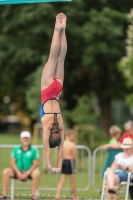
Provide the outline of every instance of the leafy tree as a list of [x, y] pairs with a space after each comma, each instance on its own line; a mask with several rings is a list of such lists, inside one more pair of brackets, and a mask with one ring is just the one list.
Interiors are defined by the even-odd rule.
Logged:
[[[115, 99], [124, 98], [124, 94], [126, 93], [127, 89], [125, 84], [125, 80], [123, 75], [117, 67], [117, 63], [121, 57], [124, 53], [124, 45], [125, 47], [124, 38], [125, 38], [124, 29], [126, 22], [126, 17], [121, 12], [111, 9], [107, 7], [103, 7], [100, 11], [95, 9], [91, 9], [90, 12], [86, 13], [80, 13], [80, 17], [77, 19], [82, 22], [77, 22], [78, 26], [70, 24], [74, 22], [75, 24], [76, 18], [69, 23], [69, 26], [73, 27], [73, 32], [69, 32], [76, 41], [73, 43], [69, 43], [69, 50], [68, 54], [72, 55], [71, 60], [70, 60], [66, 69], [71, 72], [66, 74], [64, 98], [69, 100], [67, 109], [71, 109], [74, 102], [73, 94], [69, 93], [75, 91], [78, 95], [95, 93], [98, 97], [99, 105], [101, 109], [101, 124], [103, 129], [107, 131], [112, 122], [111, 105], [112, 100]], [[74, 90], [70, 90], [71, 87]], [[71, 64], [73, 67], [70, 68]], [[83, 21], [83, 19], [87, 19]], [[75, 39], [78, 38], [78, 40]]]
[[70, 111], [71, 110], [66, 110], [65, 114], [69, 120], [73, 122], [73, 124], [87, 125], [88, 124], [96, 124], [97, 117], [99, 116], [99, 113], [96, 113], [92, 106], [92, 104], [91, 99], [87, 96], [85, 95], [81, 96], [81, 97], [76, 95], [75, 98], [77, 102], [77, 103], [74, 109]]
[[[48, 26], [53, 23], [53, 17], [55, 17], [56, 13], [54, 9], [52, 4], [31, 4], [29, 5], [9, 5], [0, 7], [1, 18], [0, 27], [1, 25], [0, 36], [0, 65], [1, 89], [0, 98], [2, 99], [4, 95], [9, 95], [13, 101], [21, 101], [21, 108], [26, 109], [24, 98], [25, 94], [26, 85], [25, 78], [29, 76], [36, 68], [42, 64], [41, 57], [46, 51], [49, 47], [52, 34], [52, 26], [54, 25]], [[48, 14], [51, 13], [51, 15]]]
[[[29, 96], [26, 94], [27, 84], [26, 80], [29, 75], [31, 81], [30, 85], [34, 85], [34, 81], [31, 74], [40, 66], [42, 66], [42, 55], [48, 55], [54, 24], [55, 16], [58, 12], [65, 12], [68, 19], [67, 29], [68, 49], [65, 65], [65, 78], [63, 92], [63, 99], [68, 110], [73, 110], [78, 102], [75, 99], [75, 94], [81, 96], [84, 94], [89, 95], [93, 93], [97, 95], [101, 112], [101, 122], [103, 130], [108, 130], [111, 123], [111, 103], [113, 99], [122, 99], [128, 90], [125, 82], [125, 78], [117, 66], [117, 63], [125, 53], [125, 44], [124, 40], [127, 21], [125, 14], [128, 12], [132, 5], [132, 0], [123, 0], [119, 1], [103, 0], [95, 2], [91, 0], [78, 0], [71, 3], [47, 3], [23, 5], [9, 5], [0, 7], [1, 18], [0, 25], [0, 77], [1, 85], [0, 100], [6, 95], [9, 95], [13, 101], [21, 102], [22, 108], [27, 109], [24, 98], [29, 99], [28, 108], [31, 102], [30, 93]], [[36, 103], [33, 103], [32, 107], [36, 109]], [[36, 74], [32, 76], [36, 79]], [[34, 101], [35, 97], [31, 100]]]
[[40, 79], [42, 71], [42, 66], [38, 68], [35, 72], [28, 76], [27, 81], [29, 84], [29, 86], [27, 88], [25, 97], [26, 97], [27, 106], [29, 110], [31, 113], [31, 118], [35, 120], [39, 120], [39, 113], [40, 97], [39, 99], [40, 95]]
[[126, 54], [121, 60], [119, 64], [119, 67], [121, 71], [125, 77], [126, 79], [126, 83], [129, 90], [129, 94], [128, 94], [126, 99], [128, 104], [133, 107], [133, 10], [132, 8], [130, 12], [127, 16], [128, 19], [130, 24], [129, 25], [127, 29], [127, 34], [126, 45], [125, 50], [126, 48]]

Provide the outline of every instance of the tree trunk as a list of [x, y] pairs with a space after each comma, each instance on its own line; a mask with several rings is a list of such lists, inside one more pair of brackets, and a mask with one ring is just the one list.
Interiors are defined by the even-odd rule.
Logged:
[[109, 129], [112, 124], [112, 114], [111, 105], [111, 101], [106, 101], [108, 102], [99, 102], [99, 105], [101, 109], [101, 126], [102, 130], [103, 130], [108, 134], [109, 133]]

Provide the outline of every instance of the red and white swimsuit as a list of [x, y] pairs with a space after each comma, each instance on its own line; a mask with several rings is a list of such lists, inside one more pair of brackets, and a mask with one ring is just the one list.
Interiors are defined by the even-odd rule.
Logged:
[[[41, 98], [40, 113], [40, 117], [41, 117], [45, 114], [52, 114], [50, 113], [45, 113], [43, 109], [43, 107], [46, 102], [46, 101], [51, 100], [57, 100], [57, 102], [59, 98], [62, 90], [62, 86], [60, 82], [58, 80], [54, 79], [54, 80], [50, 86], [45, 89], [41, 91]], [[53, 114], [55, 114], [54, 112]]]

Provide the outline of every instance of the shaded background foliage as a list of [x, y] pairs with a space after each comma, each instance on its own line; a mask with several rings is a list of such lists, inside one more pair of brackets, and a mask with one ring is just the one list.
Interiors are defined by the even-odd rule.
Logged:
[[[109, 0], [94, 1], [90, 0], [74, 0], [70, 3], [49, 3], [22, 5], [8, 5], [0, 7], [0, 94], [0, 113], [5, 114], [6, 107], [3, 102], [3, 97], [7, 95], [11, 97], [11, 102], [18, 102], [17, 108], [29, 113], [32, 120], [39, 121], [39, 94], [40, 74], [49, 53], [50, 46], [56, 14], [63, 11], [67, 16], [67, 27], [66, 31], [68, 43], [68, 50], [65, 65], [65, 76], [63, 92], [61, 99], [61, 106], [66, 120], [71, 127], [75, 123], [82, 123], [87, 124], [89, 120], [92, 124], [101, 124], [101, 128], [107, 132], [110, 126], [113, 122], [112, 117], [112, 102], [115, 100], [125, 101], [125, 97], [131, 92], [131, 87], [129, 88], [126, 83], [126, 78], [122, 70], [118, 67], [118, 63], [122, 57], [126, 54], [125, 47], [126, 30], [129, 23], [126, 15], [130, 10], [133, 5], [132, 0], [113, 1]], [[91, 99], [93, 94], [97, 100], [95, 109], [92, 105], [92, 100], [88, 101], [88, 108], [83, 100], [85, 98]], [[79, 115], [76, 113], [80, 111], [80, 101], [82, 104], [83, 108]], [[94, 115], [96, 120], [92, 120]], [[96, 110], [99, 112], [98, 117]]]

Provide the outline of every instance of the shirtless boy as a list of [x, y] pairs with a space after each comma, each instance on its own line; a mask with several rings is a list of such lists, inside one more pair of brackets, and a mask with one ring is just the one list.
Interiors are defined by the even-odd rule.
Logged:
[[62, 172], [61, 178], [58, 184], [55, 199], [58, 200], [59, 200], [59, 196], [64, 183], [66, 179], [66, 175], [69, 175], [70, 177], [71, 188], [73, 199], [75, 200], [77, 195], [76, 194], [76, 183], [75, 168], [76, 154], [76, 150], [75, 145], [72, 141], [74, 137], [74, 134], [72, 129], [68, 129], [66, 133], [66, 138], [64, 142], [63, 153], [63, 160], [62, 169], [61, 174]]

